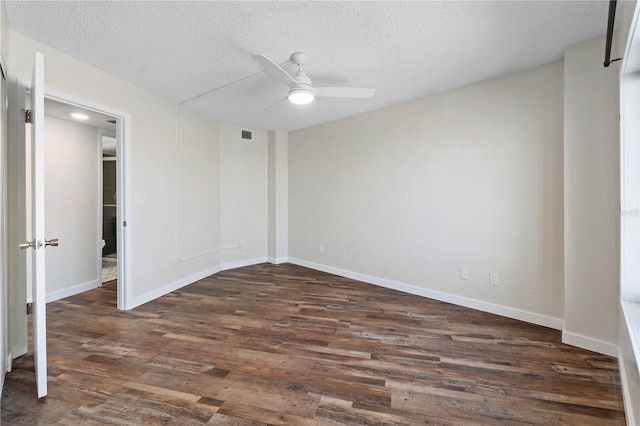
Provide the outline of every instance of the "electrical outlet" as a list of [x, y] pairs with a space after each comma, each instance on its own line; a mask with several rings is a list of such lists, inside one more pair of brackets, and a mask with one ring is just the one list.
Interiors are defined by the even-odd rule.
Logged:
[[240, 242], [239, 245], [239, 251], [243, 252], [244, 250], [245, 252], [246, 248], [245, 242]]
[[460, 279], [463, 280], [468, 280], [469, 278], [469, 270], [467, 267], [464, 267], [460, 268]]
[[324, 247], [325, 246], [321, 245], [320, 244], [319, 249], [318, 251], [320, 255], [323, 255], [324, 253]]
[[500, 273], [490, 272], [490, 285], [495, 286], [499, 286], [500, 284]]

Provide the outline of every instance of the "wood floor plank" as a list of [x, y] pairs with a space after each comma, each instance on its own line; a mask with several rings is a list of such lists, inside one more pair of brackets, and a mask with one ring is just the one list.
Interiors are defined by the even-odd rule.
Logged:
[[48, 304], [49, 396], [43, 401], [36, 401], [32, 355], [28, 354], [15, 361], [13, 371], [7, 375], [2, 397], [0, 419], [3, 425], [66, 424], [318, 425], [396, 425], [541, 424], [624, 425], [625, 421], [617, 360], [563, 344], [559, 331], [399, 292], [292, 265], [263, 264], [221, 272], [128, 312], [116, 311], [116, 281], [94, 290]]

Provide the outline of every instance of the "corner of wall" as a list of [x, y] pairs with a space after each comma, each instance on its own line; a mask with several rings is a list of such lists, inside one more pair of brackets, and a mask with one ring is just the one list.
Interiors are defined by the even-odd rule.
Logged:
[[613, 357], [618, 357], [618, 348], [615, 344], [599, 340], [594, 338], [563, 330], [562, 333], [562, 342], [566, 344]]
[[618, 294], [620, 270], [619, 215], [620, 198], [619, 193], [619, 107], [618, 62], [608, 68], [603, 68], [604, 38], [598, 38], [570, 46], [565, 53], [564, 88], [564, 305], [565, 329], [563, 335], [572, 344], [612, 355], [617, 341], [612, 340], [618, 326]]
[[276, 130], [268, 133], [268, 253], [269, 259], [273, 259], [273, 263], [283, 263], [277, 259], [286, 259], [288, 242], [288, 134], [286, 131]]

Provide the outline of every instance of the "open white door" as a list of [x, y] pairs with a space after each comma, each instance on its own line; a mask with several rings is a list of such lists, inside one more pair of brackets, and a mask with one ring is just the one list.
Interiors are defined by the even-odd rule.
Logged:
[[31, 92], [32, 111], [31, 113], [32, 131], [31, 167], [33, 188], [32, 193], [33, 247], [34, 251], [33, 262], [33, 319], [33, 347], [38, 399], [47, 395], [47, 363], [46, 318], [45, 258], [45, 249], [48, 243], [45, 238], [44, 183], [44, 56], [40, 53], [35, 53]]
[[50, 245], [57, 245], [57, 240], [46, 241], [44, 225], [45, 216], [44, 207], [44, 56], [40, 53], [35, 54], [31, 91], [31, 158], [32, 234], [33, 241], [21, 242], [20, 247], [26, 249], [33, 249], [32, 274], [33, 298], [33, 334], [32, 339], [38, 399], [47, 395], [46, 301], [45, 280], [45, 248]]

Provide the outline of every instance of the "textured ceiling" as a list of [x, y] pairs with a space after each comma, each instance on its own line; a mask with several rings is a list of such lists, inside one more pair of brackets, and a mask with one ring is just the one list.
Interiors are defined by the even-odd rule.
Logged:
[[[577, 42], [604, 35], [606, 28], [608, 2], [559, 1], [387, 2], [285, 2], [89, 1], [9, 1], [7, 7], [11, 29], [143, 87], [162, 94], [223, 122], [264, 130], [274, 129], [293, 130], [341, 118], [561, 59], [565, 48]], [[373, 99], [319, 99], [307, 106], [294, 106], [285, 101], [269, 111], [264, 109], [287, 94], [288, 86], [270, 78], [249, 56], [254, 53], [264, 54], [277, 63], [287, 62], [291, 53], [302, 51], [310, 55], [304, 69], [316, 86], [351, 86], [377, 89]], [[293, 74], [295, 67], [289, 63], [285, 68]]]

